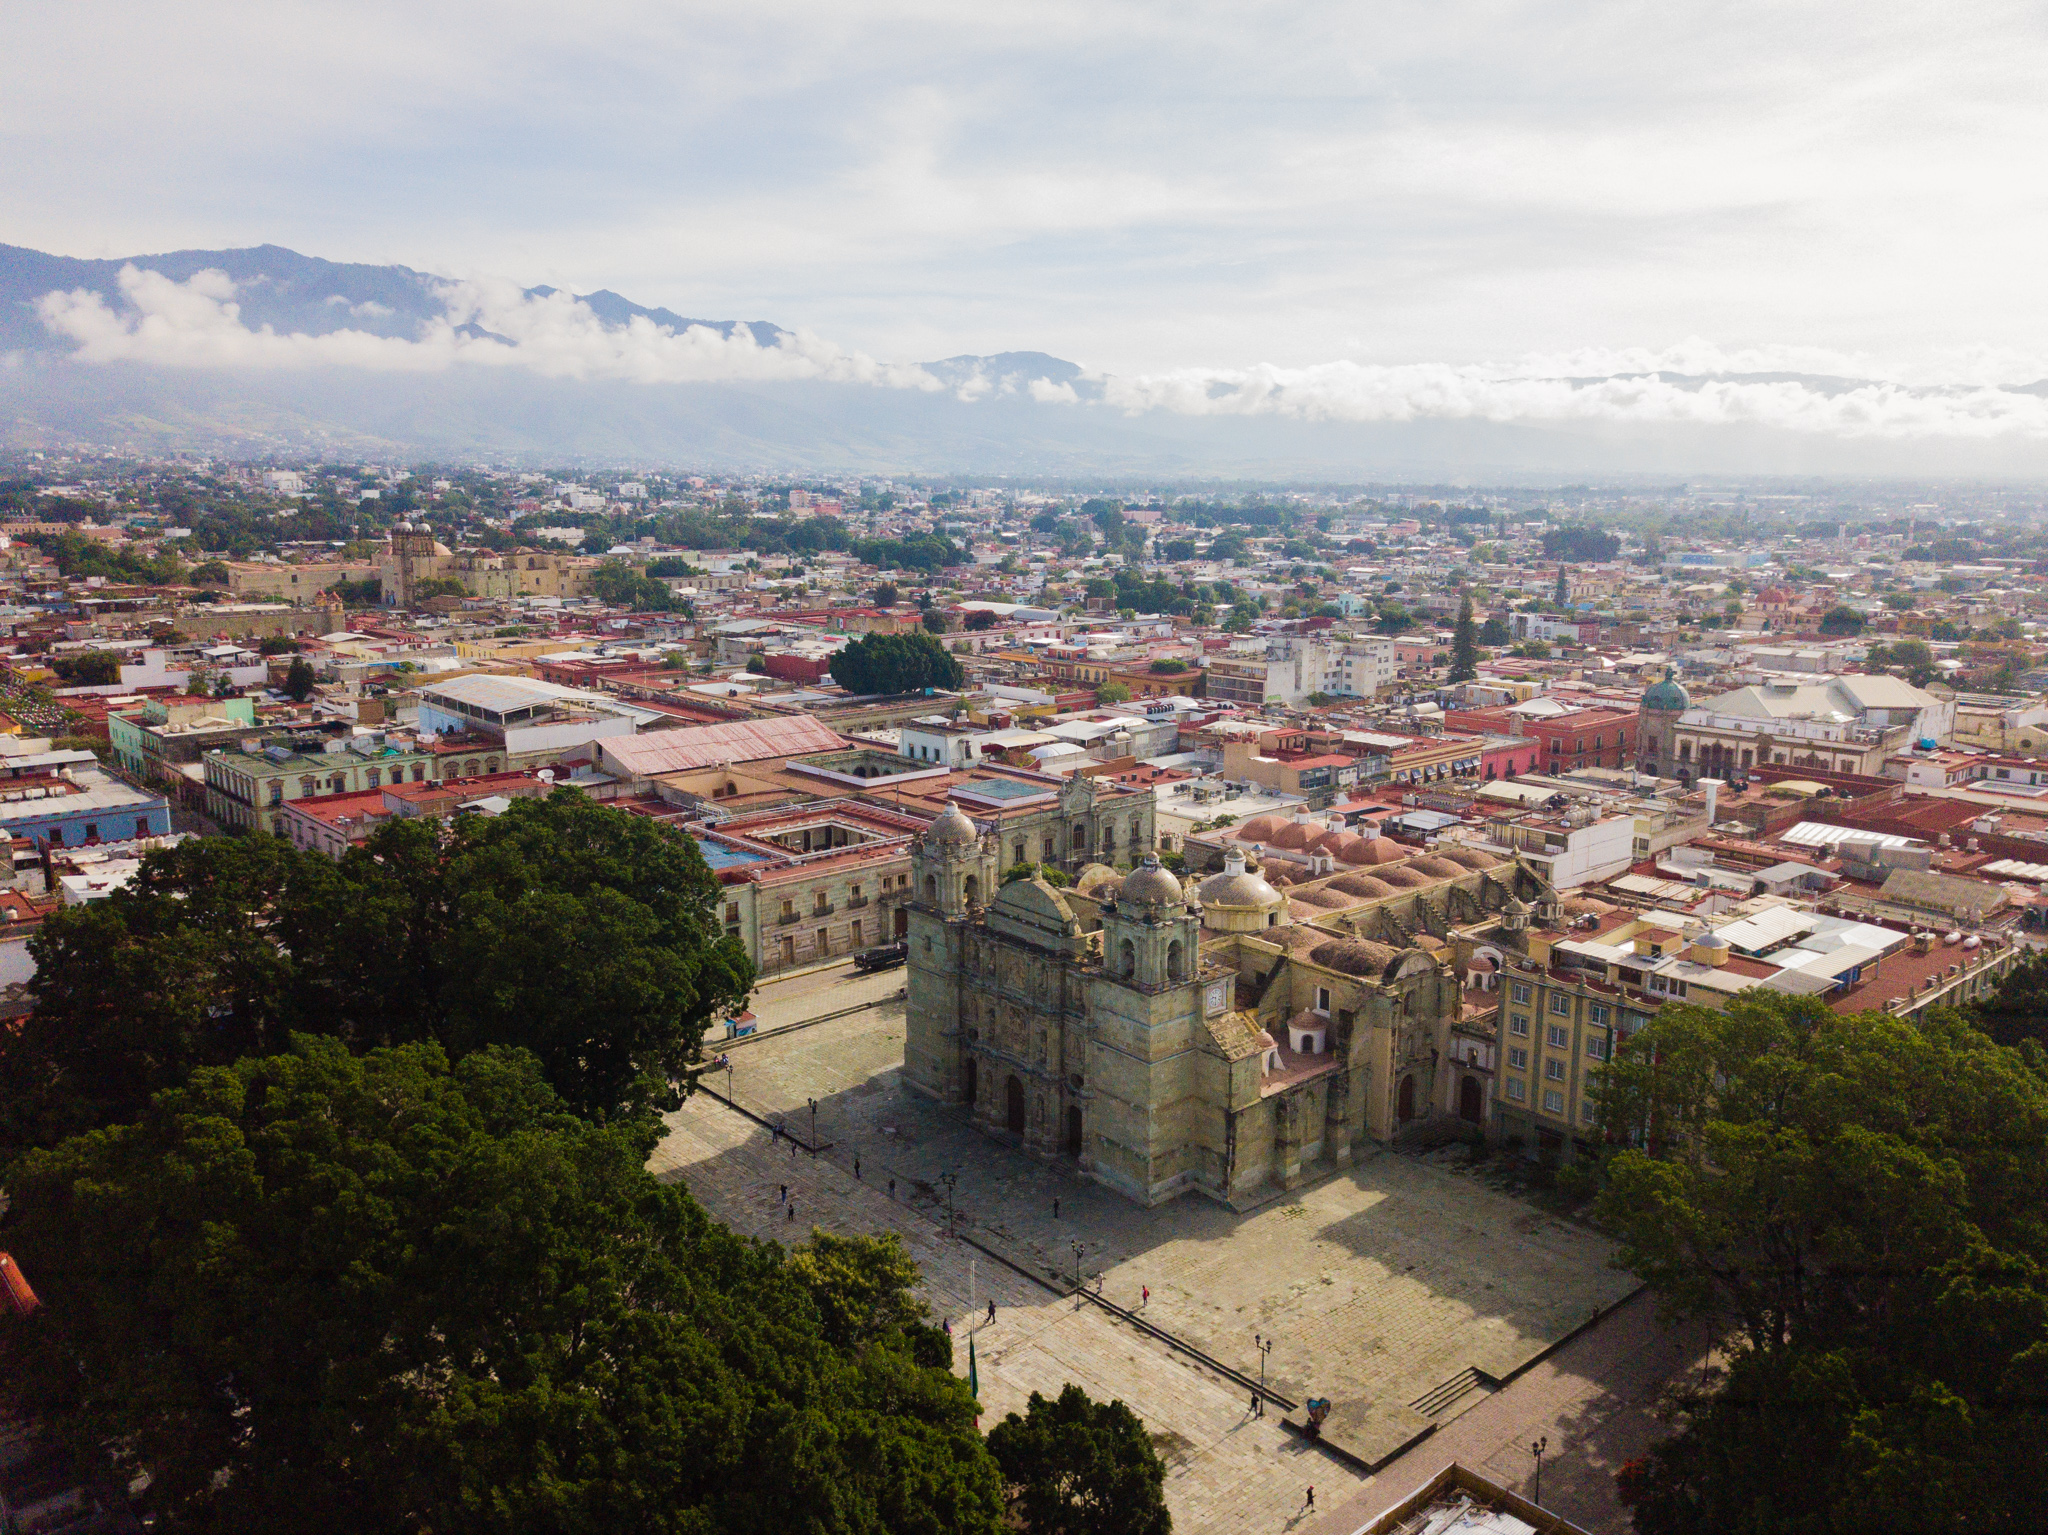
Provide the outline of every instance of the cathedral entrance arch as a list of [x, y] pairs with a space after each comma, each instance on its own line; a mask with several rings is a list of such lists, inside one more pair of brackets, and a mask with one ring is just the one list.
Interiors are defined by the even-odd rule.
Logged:
[[1483, 1092], [1479, 1080], [1473, 1076], [1467, 1075], [1461, 1080], [1459, 1100], [1459, 1113], [1461, 1118], [1472, 1123], [1481, 1123], [1483, 1114]]
[[1077, 1158], [1081, 1155], [1083, 1147], [1083, 1118], [1081, 1109], [1077, 1106], [1069, 1106], [1066, 1113], [1066, 1150], [1068, 1154]]
[[976, 1103], [978, 1082], [978, 1069], [976, 1060], [971, 1057], [966, 1061], [965, 1076], [965, 1102], [970, 1108]]
[[1397, 1118], [1404, 1123], [1415, 1119], [1415, 1093], [1414, 1078], [1406, 1075], [1400, 1082], [1397, 1100]]
[[1006, 1122], [1008, 1130], [1021, 1136], [1024, 1132], [1026, 1120], [1024, 1091], [1018, 1078], [1012, 1074], [1006, 1081]]

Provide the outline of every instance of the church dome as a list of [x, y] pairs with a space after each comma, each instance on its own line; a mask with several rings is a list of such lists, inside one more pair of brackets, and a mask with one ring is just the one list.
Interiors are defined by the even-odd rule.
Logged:
[[962, 846], [971, 845], [979, 839], [973, 823], [956, 804], [949, 804], [943, 813], [934, 820], [929, 831], [930, 839], [940, 845]]
[[1650, 686], [1643, 695], [1641, 706], [1644, 711], [1679, 713], [1690, 707], [1689, 693], [1675, 679], [1675, 668], [1667, 667], [1664, 679]]
[[1264, 815], [1255, 817], [1243, 823], [1237, 830], [1237, 840], [1261, 842], [1267, 840], [1289, 822], [1277, 815]]
[[1075, 881], [1075, 888], [1078, 893], [1100, 899], [1112, 899], [1119, 893], [1122, 877], [1112, 867], [1092, 862], [1081, 870]]
[[1277, 889], [1258, 873], [1248, 870], [1242, 853], [1234, 848], [1226, 856], [1224, 871], [1210, 876], [1197, 885], [1196, 896], [1204, 906], [1225, 906], [1266, 909], [1277, 905], [1282, 899]]
[[1178, 906], [1184, 904], [1184, 896], [1179, 882], [1172, 873], [1162, 867], [1156, 854], [1148, 854], [1140, 867], [1125, 877], [1118, 895], [1118, 904], [1131, 903], [1159, 906]]

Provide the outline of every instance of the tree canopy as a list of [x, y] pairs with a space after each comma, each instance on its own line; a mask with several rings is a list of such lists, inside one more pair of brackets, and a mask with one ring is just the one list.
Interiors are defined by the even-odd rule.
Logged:
[[1833, 636], [1849, 636], [1861, 633], [1866, 621], [1864, 615], [1855, 609], [1843, 604], [1835, 604], [1825, 612], [1818, 625], [1820, 633]]
[[832, 678], [839, 686], [854, 694], [902, 694], [929, 688], [957, 691], [964, 677], [958, 661], [928, 631], [899, 635], [869, 634], [844, 646], [832, 657]]
[[1080, 1387], [1069, 1382], [1056, 1400], [1033, 1391], [1024, 1414], [1009, 1413], [988, 1435], [988, 1447], [1002, 1473], [1012, 1510], [1033, 1535], [1168, 1535], [1172, 1524], [1163, 1496], [1164, 1467], [1136, 1415], [1120, 1401], [1097, 1403]]
[[1546, 559], [1590, 563], [1597, 563], [1615, 559], [1620, 547], [1618, 535], [1588, 526], [1570, 526], [1550, 529], [1542, 537], [1542, 548]]
[[1679, 1431], [1623, 1478], [1638, 1531], [2028, 1528], [2048, 1462], [2048, 1236], [2038, 1215], [2048, 1194], [2048, 1077], [2041, 1052], [2008, 1050], [1951, 1012], [1913, 1022], [1882, 1013], [1836, 1014], [1818, 1000], [1751, 990], [1718, 1011], [1673, 1003], [1620, 1049], [1599, 1079], [1599, 1124], [1612, 1146], [1595, 1214], [1621, 1237], [1619, 1261], [1657, 1288], [1667, 1311], [1732, 1329], [1733, 1358], [1724, 1386], [1689, 1396]]
[[495, 1044], [530, 1048], [564, 1102], [597, 1118], [670, 1104], [709, 1021], [748, 993], [754, 973], [743, 947], [714, 920], [718, 886], [689, 836], [561, 790], [546, 800], [515, 800], [500, 816], [393, 820], [337, 862], [271, 837], [194, 839], [150, 854], [130, 886], [103, 901], [56, 911], [30, 940], [38, 969], [29, 987], [36, 1009], [18, 1030], [0, 1034], [0, 1152], [137, 1116], [155, 1092], [180, 1085], [194, 1069], [282, 1051], [293, 1031], [336, 1037], [354, 1049], [433, 1039], [457, 1056]]
[[1476, 677], [1478, 657], [1478, 630], [1475, 622], [1472, 598], [1468, 594], [1462, 601], [1454, 629], [1452, 661], [1447, 680], [1454, 683], [1471, 680]]
[[974, 1429], [975, 1404], [949, 1368], [950, 1346], [906, 1292], [915, 1271], [895, 1241], [824, 1237], [792, 1253], [737, 1237], [644, 1169], [654, 1134], [646, 1121], [599, 1125], [566, 1112], [530, 1055], [490, 1047], [453, 1064], [430, 1042], [351, 1056], [339, 1041], [297, 1037], [285, 1054], [199, 1070], [139, 1118], [28, 1156], [11, 1171], [9, 1247], [37, 1280], [43, 1308], [0, 1334], [8, 1397], [91, 1459], [113, 1452], [119, 1479], [150, 1475], [149, 1499], [170, 1527], [210, 1530], [559, 1532], [793, 1530], [870, 1535], [995, 1535], [1002, 1509], [998, 1469]]

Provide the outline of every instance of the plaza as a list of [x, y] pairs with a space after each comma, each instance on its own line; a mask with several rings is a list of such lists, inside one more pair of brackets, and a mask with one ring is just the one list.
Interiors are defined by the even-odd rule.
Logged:
[[[682, 1180], [715, 1216], [755, 1235], [800, 1242], [813, 1225], [844, 1232], [899, 1231], [924, 1269], [925, 1299], [954, 1322], [958, 1372], [966, 1372], [966, 1338], [974, 1337], [985, 1425], [1069, 1380], [1130, 1403], [1148, 1423], [1170, 1465], [1168, 1493], [1180, 1530], [1257, 1528], [1252, 1506], [1271, 1509], [1314, 1482], [1324, 1506], [1364, 1485], [1365, 1471], [1285, 1431], [1277, 1401], [1262, 1419], [1248, 1415], [1249, 1392], [1205, 1360], [1267, 1384], [1281, 1401], [1332, 1400], [1329, 1437], [1357, 1460], [1375, 1466], [1485, 1399], [1494, 1386], [1636, 1289], [1601, 1236], [1492, 1189], [1445, 1155], [1368, 1151], [1349, 1169], [1242, 1214], [1196, 1194], [1148, 1210], [1085, 1180], [1070, 1165], [1004, 1146], [902, 1085], [901, 971], [860, 977], [839, 970], [768, 990], [754, 1003], [761, 1037], [718, 1047], [732, 1063], [673, 1116], [653, 1166]], [[1169, 1336], [1164, 1342], [1069, 1294], [1077, 1266], [1086, 1286]], [[814, 1100], [818, 1157], [775, 1138], [773, 1124], [810, 1143]], [[781, 1183], [791, 1185], [795, 1218], [777, 1200]], [[717, 1099], [729, 1087], [742, 1113]]]

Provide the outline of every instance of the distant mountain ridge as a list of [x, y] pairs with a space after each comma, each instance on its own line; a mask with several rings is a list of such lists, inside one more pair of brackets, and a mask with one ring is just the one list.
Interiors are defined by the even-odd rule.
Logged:
[[[244, 321], [253, 327], [268, 325], [281, 333], [321, 335], [348, 328], [400, 340], [417, 336], [421, 325], [444, 316], [446, 306], [439, 293], [451, 280], [404, 266], [333, 262], [274, 245], [218, 250], [189, 250], [111, 259], [71, 258], [0, 244], [0, 350], [63, 351], [70, 347], [42, 324], [35, 306], [47, 293], [82, 289], [98, 294], [117, 312], [126, 306], [117, 280], [125, 265], [155, 271], [182, 284], [203, 270], [221, 270], [237, 284], [236, 298]], [[638, 305], [607, 289], [576, 297], [608, 325], [622, 325], [637, 317], [676, 331], [702, 325], [726, 336], [744, 328], [759, 345], [773, 345], [785, 330], [773, 323], [688, 319], [669, 310]], [[549, 297], [558, 290], [543, 285], [523, 290], [529, 297]]]
[[[335, 451], [553, 462], [566, 458], [719, 467], [1000, 475], [1142, 474], [1189, 478], [1408, 479], [1500, 483], [1521, 475], [1785, 473], [2020, 474], [2048, 473], [2048, 433], [1922, 439], [1787, 430], [1741, 415], [1701, 426], [1679, 408], [1666, 419], [1628, 421], [1461, 410], [1459, 392], [1360, 420], [1312, 399], [1287, 409], [1286, 384], [1259, 377], [1247, 409], [1184, 410], [1187, 400], [1217, 401], [1226, 384], [1174, 383], [1156, 403], [1099, 373], [1040, 351], [1020, 350], [877, 368], [769, 320], [703, 320], [636, 303], [607, 288], [574, 296], [611, 334], [640, 321], [679, 335], [695, 327], [783, 352], [765, 367], [742, 346], [689, 381], [640, 381], [626, 368], [584, 375], [573, 357], [562, 368], [447, 365], [383, 370], [327, 360], [270, 367], [207, 361], [75, 361], [78, 340], [44, 325], [37, 304], [52, 292], [88, 291], [123, 319], [137, 314], [118, 280], [129, 264], [181, 284], [210, 269], [233, 280], [239, 325], [283, 337], [352, 331], [408, 343], [448, 317], [447, 279], [400, 265], [333, 262], [275, 245], [85, 260], [0, 244], [0, 449], [87, 447], [151, 454], [179, 450], [274, 458]], [[1869, 380], [1787, 372], [1704, 375], [1629, 370], [1604, 378], [1546, 379], [1545, 384], [1627, 397], [1645, 386], [1699, 394], [1724, 383], [1801, 390], [1800, 409], [1870, 391]], [[2048, 396], [2045, 380], [2009, 387], [1999, 408]], [[457, 334], [507, 342], [472, 319]], [[557, 289], [504, 289], [540, 301]], [[1920, 390], [1922, 402], [1966, 392]], [[325, 355], [361, 356], [346, 344]]]

